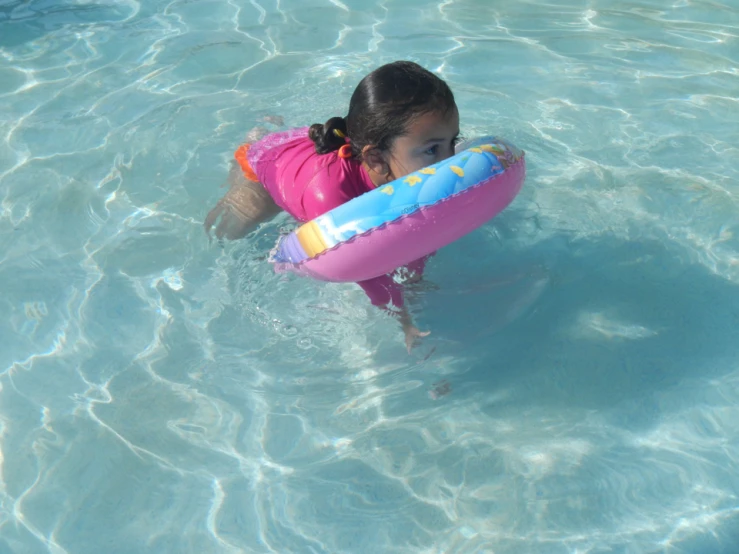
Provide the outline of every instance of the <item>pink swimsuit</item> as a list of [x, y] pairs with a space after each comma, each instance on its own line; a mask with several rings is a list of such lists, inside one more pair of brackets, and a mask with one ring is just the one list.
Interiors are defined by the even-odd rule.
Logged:
[[[301, 222], [307, 222], [350, 200], [375, 188], [366, 171], [357, 160], [340, 158], [336, 151], [321, 156], [315, 152], [315, 146], [308, 136], [308, 127], [268, 135], [249, 146], [245, 154], [249, 167], [244, 167], [243, 161], [239, 160], [245, 172], [252, 170], [278, 206]], [[403, 305], [402, 286], [396, 283], [391, 275], [386, 275], [358, 283], [363, 289], [375, 306], [393, 305], [399, 307]], [[426, 257], [409, 264], [408, 269], [420, 275], [424, 270]]]

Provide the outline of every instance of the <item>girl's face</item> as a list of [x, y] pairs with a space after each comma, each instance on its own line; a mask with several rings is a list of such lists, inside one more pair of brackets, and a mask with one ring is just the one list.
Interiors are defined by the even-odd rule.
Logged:
[[455, 107], [445, 113], [433, 112], [424, 114], [412, 120], [405, 134], [395, 139], [389, 151], [382, 153], [367, 160], [367, 167], [371, 178], [376, 187], [448, 158], [455, 154], [455, 147], [459, 134], [459, 116], [458, 111]]

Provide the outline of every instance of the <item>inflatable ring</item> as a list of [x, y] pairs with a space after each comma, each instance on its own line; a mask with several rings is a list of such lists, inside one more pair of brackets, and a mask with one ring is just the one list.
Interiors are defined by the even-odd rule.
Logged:
[[324, 281], [343, 282], [358, 282], [387, 274], [460, 238], [486, 223], [509, 205], [520, 191], [525, 178], [524, 152], [496, 137], [484, 137], [467, 144], [465, 149], [448, 159], [405, 176], [350, 201], [310, 221], [279, 241], [270, 258], [277, 272], [292, 272]]

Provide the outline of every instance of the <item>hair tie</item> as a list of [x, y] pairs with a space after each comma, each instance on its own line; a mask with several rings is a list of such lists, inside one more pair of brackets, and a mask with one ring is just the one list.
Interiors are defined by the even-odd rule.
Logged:
[[338, 157], [342, 159], [348, 159], [352, 157], [352, 153], [350, 144], [346, 144], [342, 145], [338, 150]]
[[333, 134], [337, 137], [342, 139], [346, 139], [346, 135], [342, 131], [337, 128], [334, 128], [333, 130]]

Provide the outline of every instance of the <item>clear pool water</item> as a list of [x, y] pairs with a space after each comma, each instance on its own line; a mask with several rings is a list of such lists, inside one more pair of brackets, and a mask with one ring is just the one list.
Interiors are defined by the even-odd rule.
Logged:
[[[739, 543], [739, 6], [735, 0], [528, 0], [200, 0], [0, 0], [0, 553], [107, 554], [184, 553], [735, 553]], [[413, 311], [432, 335], [408, 357], [395, 323], [368, 307], [361, 291], [350, 285], [328, 285], [273, 274], [264, 257], [288, 219], [280, 218], [246, 240], [220, 247], [207, 241], [200, 223], [222, 193], [231, 153], [251, 128], [273, 115], [296, 127], [343, 113], [354, 85], [370, 68], [398, 58], [412, 58], [446, 77], [458, 97], [464, 134], [498, 133], [528, 151], [529, 175], [523, 195], [493, 223], [439, 253], [428, 269], [432, 287], [413, 293]]]

